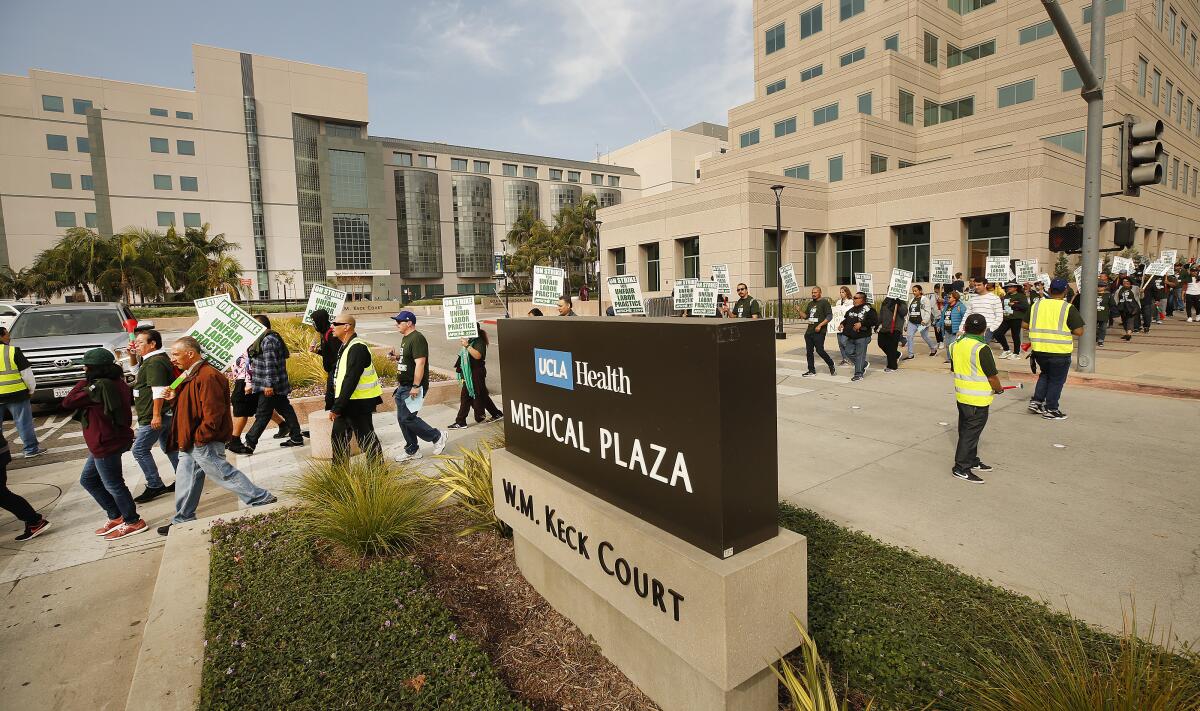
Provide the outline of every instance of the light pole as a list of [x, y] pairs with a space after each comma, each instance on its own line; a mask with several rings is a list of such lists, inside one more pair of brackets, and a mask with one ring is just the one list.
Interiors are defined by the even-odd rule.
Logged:
[[597, 255], [596, 266], [597, 283], [598, 305], [598, 314], [601, 318], [606, 315], [603, 309], [603, 286], [601, 276], [602, 252], [600, 238], [600, 228], [602, 224], [602, 220], [596, 219], [595, 224], [596, 251]]
[[510, 318], [509, 305], [509, 293], [507, 267], [507, 259], [506, 238], [501, 238], [502, 250], [502, 261], [505, 298], [504, 300], [505, 310], [505, 318]]
[[782, 278], [778, 270], [782, 267], [782, 245], [781, 222], [781, 194], [785, 186], [781, 185], [772, 185], [771, 189], [775, 195], [776, 219], [776, 232], [777, 269], [775, 276], [777, 283], [777, 312], [776, 319], [777, 323], [776, 340], [787, 339], [784, 331], [783, 310], [783, 295]]

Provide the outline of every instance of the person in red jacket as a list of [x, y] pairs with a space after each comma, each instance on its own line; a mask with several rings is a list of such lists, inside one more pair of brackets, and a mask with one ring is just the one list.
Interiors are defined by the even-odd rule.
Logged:
[[80, 482], [106, 513], [108, 521], [94, 532], [108, 540], [114, 540], [145, 531], [148, 525], [138, 514], [131, 494], [123, 479], [121, 456], [130, 449], [134, 438], [132, 427], [132, 394], [111, 351], [101, 348], [95, 348], [85, 353], [82, 362], [85, 367], [85, 377], [74, 386], [62, 403], [63, 409], [75, 411], [74, 418], [80, 421], [89, 453], [82, 471]]

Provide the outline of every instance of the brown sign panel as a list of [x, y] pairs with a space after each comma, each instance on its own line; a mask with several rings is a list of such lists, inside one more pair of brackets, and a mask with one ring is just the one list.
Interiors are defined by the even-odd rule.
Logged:
[[509, 451], [640, 518], [716, 556], [725, 558], [775, 536], [778, 493], [773, 322], [765, 320], [576, 317], [503, 319], [498, 322], [506, 416], [505, 433]]

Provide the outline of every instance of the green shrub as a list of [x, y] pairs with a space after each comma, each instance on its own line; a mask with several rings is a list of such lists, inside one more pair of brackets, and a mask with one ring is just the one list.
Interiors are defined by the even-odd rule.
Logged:
[[372, 352], [372, 362], [378, 377], [383, 378], [395, 379], [398, 374], [397, 363], [391, 359], [384, 353]]
[[299, 318], [293, 317], [272, 319], [272, 327], [282, 338], [291, 354], [309, 353], [310, 346], [320, 338], [312, 326], [303, 324]]
[[294, 387], [302, 387], [325, 382], [327, 377], [320, 356], [306, 352], [292, 352], [286, 362], [286, 368], [290, 384]]
[[[799, 631], [802, 637], [800, 652], [803, 661], [798, 667], [785, 657], [776, 665], [771, 666], [771, 670], [787, 692], [796, 711], [849, 711], [850, 705], [846, 702], [839, 702], [838, 695], [835, 691], [828, 665], [821, 658], [817, 644], [806, 631], [802, 623], [793, 615], [792, 621]], [[871, 711], [874, 702], [868, 702], [863, 711]]]
[[444, 605], [424, 589], [425, 578], [417, 567], [404, 559], [387, 559], [366, 567], [333, 568], [319, 563], [307, 538], [298, 534], [285, 512], [214, 525], [199, 710], [203, 711], [265, 709], [515, 709], [524, 708], [515, 701], [476, 642], [461, 635]]
[[352, 458], [345, 463], [313, 462], [288, 489], [301, 503], [296, 512], [298, 531], [311, 539], [331, 542], [360, 558], [406, 552], [427, 538], [437, 524], [437, 510], [425, 481], [406, 466], [376, 458], [363, 456]]
[[494, 507], [491, 449], [484, 441], [476, 449], [464, 450], [457, 456], [441, 456], [436, 467], [436, 474], [430, 480], [431, 485], [443, 493], [437, 502], [441, 504], [452, 498], [454, 504], [461, 508], [471, 522], [459, 535], [466, 535], [491, 528], [505, 536], [509, 529], [496, 515]]

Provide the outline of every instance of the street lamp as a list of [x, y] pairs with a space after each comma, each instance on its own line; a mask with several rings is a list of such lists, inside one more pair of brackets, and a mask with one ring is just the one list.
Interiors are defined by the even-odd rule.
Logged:
[[510, 318], [509, 305], [509, 288], [508, 283], [506, 238], [501, 238], [502, 250], [502, 262], [505, 298], [504, 300], [505, 312], [505, 318]]
[[601, 318], [606, 315], [603, 309], [603, 286], [601, 276], [602, 254], [600, 239], [600, 228], [602, 224], [602, 220], [596, 219], [595, 224], [596, 254], [597, 253], [596, 269], [597, 279], [598, 309], [598, 314]]
[[778, 269], [782, 267], [781, 205], [781, 194], [785, 186], [781, 185], [772, 185], [771, 189], [775, 196], [776, 218], [776, 231], [777, 271], [775, 276], [777, 283], [777, 311], [776, 318], [777, 322], [776, 339], [780, 340], [787, 339], [784, 331], [783, 310], [783, 294], [782, 279]]

